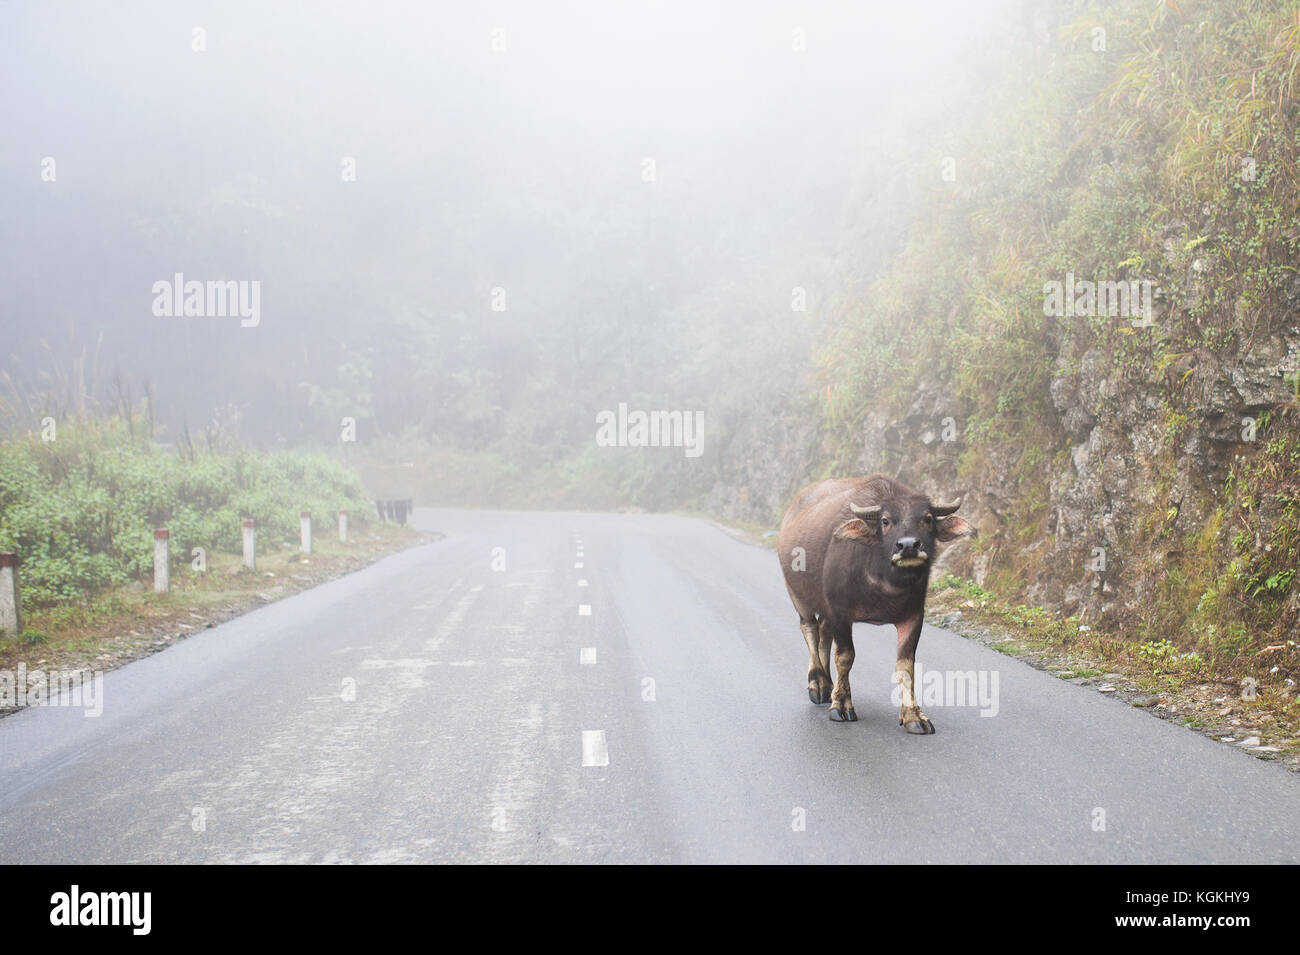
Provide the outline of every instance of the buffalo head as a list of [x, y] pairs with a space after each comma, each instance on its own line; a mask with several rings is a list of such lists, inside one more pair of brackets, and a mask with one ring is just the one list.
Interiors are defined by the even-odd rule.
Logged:
[[834, 531], [835, 539], [862, 545], [870, 549], [868, 573], [882, 580], [889, 575], [913, 576], [927, 573], [939, 542], [947, 542], [963, 536], [975, 536], [976, 529], [963, 518], [955, 515], [960, 503], [934, 503], [920, 494], [894, 497], [869, 505], [848, 504], [853, 516]]

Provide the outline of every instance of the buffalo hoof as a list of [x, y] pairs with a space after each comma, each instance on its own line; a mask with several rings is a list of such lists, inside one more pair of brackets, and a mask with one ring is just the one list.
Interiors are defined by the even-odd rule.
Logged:
[[852, 722], [857, 720], [856, 713], [851, 704], [834, 704], [829, 711], [829, 717], [832, 721], [841, 722]]
[[[903, 724], [907, 733], [918, 735], [929, 735], [935, 733], [935, 728], [932, 722], [927, 718], [923, 717], [918, 720], [910, 720]], [[901, 719], [899, 723], [904, 723]]]
[[808, 691], [809, 698], [811, 702], [818, 705], [827, 703], [831, 701], [831, 689], [818, 686], [809, 686]]

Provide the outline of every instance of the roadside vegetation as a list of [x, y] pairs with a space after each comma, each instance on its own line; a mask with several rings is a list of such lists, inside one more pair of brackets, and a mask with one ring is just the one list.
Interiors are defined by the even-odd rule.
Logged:
[[[23, 633], [0, 633], [0, 661], [48, 655], [98, 639], [115, 640], [134, 632], [143, 639], [155, 630], [152, 618], [169, 619], [170, 609], [184, 607], [183, 622], [192, 628], [199, 611], [227, 606], [242, 595], [277, 594], [331, 570], [340, 571], [382, 552], [408, 544], [418, 536], [413, 531], [379, 522], [358, 474], [326, 455], [300, 450], [263, 453], [225, 443], [164, 445], [150, 438], [136, 419], [85, 415], [56, 422], [45, 434], [16, 435], [0, 444], [0, 550], [18, 553]], [[171, 594], [153, 594], [153, 531], [163, 526], [170, 532]], [[256, 521], [258, 570], [242, 568], [242, 521]], [[300, 555], [300, 512], [308, 508], [316, 518], [312, 555]], [[337, 541], [337, 511], [349, 511], [349, 543]]]
[[356, 475], [321, 455], [298, 451], [259, 453], [244, 449], [167, 448], [140, 434], [132, 434], [121, 418], [86, 417], [57, 424], [54, 440], [43, 441], [38, 434], [19, 435], [0, 444], [0, 549], [20, 554], [23, 606], [34, 608], [74, 602], [110, 586], [143, 579], [153, 571], [153, 530], [168, 527], [175, 571], [190, 564], [192, 551], [240, 553], [242, 519], [256, 520], [260, 549], [269, 552], [298, 542], [300, 509], [308, 509], [331, 524], [338, 509], [348, 509], [360, 523], [368, 520], [372, 508]]
[[[1198, 660], [1227, 668], [1300, 637], [1300, 401], [1284, 335], [1293, 335], [1300, 298], [1300, 4], [1257, 0], [1240, 3], [1123, 1], [1076, 5], [1054, 29], [1011, 48], [1005, 82], [933, 144], [931, 161], [898, 170], [927, 197], [901, 252], [881, 275], [838, 301], [840, 321], [819, 357], [824, 436], [831, 453], [826, 471], [852, 469], [863, 431], [923, 404], [960, 422], [960, 439], [950, 444], [952, 482], [984, 493], [998, 505], [966, 568], [1009, 606], [1078, 578], [1092, 544], [1106, 542], [1114, 565], [1106, 584], [1117, 594], [1084, 593], [1082, 608], [1131, 648], [1170, 645], [1161, 662]], [[1062, 318], [1044, 314], [1044, 283], [1071, 273], [1085, 279], [1150, 280], [1159, 288], [1152, 326], [1106, 313]], [[1075, 483], [1096, 502], [1078, 506], [1085, 532], [1056, 523], [1073, 504], [1062, 482], [1075, 448], [1100, 435], [1115, 438], [1088, 459], [1099, 486]], [[952, 182], [938, 176], [944, 156], [956, 157]], [[1156, 435], [1146, 447], [1127, 443], [1134, 433]], [[909, 467], [905, 448], [883, 466]], [[1299, 678], [1293, 653], [1281, 666]]]
[[305, 590], [363, 566], [427, 537], [406, 526], [377, 521], [350, 531], [346, 544], [329, 535], [317, 536], [310, 556], [287, 546], [258, 557], [256, 573], [243, 569], [240, 555], [221, 553], [210, 555], [206, 573], [197, 573], [187, 563], [173, 573], [168, 594], [154, 594], [149, 580], [111, 586], [74, 601], [35, 608], [25, 613], [23, 635], [0, 637], [0, 669], [11, 670], [23, 663], [28, 669], [107, 670], [161, 650], [186, 637], [248, 611]]
[[1168, 639], [1139, 642], [1099, 630], [1074, 617], [1009, 602], [968, 580], [951, 574], [933, 580], [926, 614], [931, 622], [980, 641], [999, 652], [1017, 657], [1062, 679], [1117, 695], [1119, 699], [1265, 758], [1281, 757], [1292, 771], [1300, 771], [1300, 686], [1290, 674], [1300, 665], [1300, 647], [1293, 639], [1246, 654], [1223, 649], [1185, 650]]

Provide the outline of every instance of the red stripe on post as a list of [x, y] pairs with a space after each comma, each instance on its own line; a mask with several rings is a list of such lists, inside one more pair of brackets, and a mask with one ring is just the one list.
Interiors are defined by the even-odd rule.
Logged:
[[165, 539], [169, 538], [169, 531], [165, 528], [155, 529], [154, 536], [155, 539]]
[[17, 554], [12, 552], [0, 552], [0, 567], [17, 567], [19, 562]]
[[252, 519], [244, 519], [241, 525], [245, 528], [253, 528], [255, 525], [255, 521]]
[[311, 510], [304, 510], [300, 512], [300, 517], [311, 517]]

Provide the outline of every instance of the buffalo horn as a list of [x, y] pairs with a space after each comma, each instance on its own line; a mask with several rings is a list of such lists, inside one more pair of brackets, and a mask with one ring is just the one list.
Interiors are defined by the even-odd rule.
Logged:
[[930, 508], [931, 513], [936, 517], [943, 517], [948, 516], [956, 512], [960, 506], [961, 500], [951, 503], [944, 503], [932, 504]]
[[881, 519], [882, 505], [866, 506], [860, 506], [850, 502], [850, 508], [852, 512], [856, 517], [865, 521], [877, 522]]

